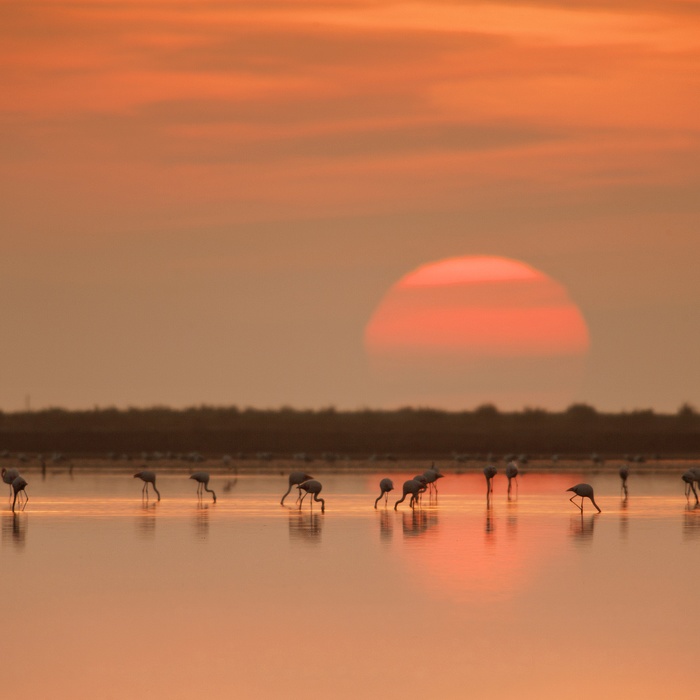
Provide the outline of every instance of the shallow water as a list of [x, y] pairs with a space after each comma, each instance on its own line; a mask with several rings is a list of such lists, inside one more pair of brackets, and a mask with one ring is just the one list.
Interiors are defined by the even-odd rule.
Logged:
[[[439, 482], [440, 495], [412, 512], [406, 505], [372, 508], [380, 477], [391, 476], [397, 488], [412, 474], [319, 474], [327, 506], [296, 508], [293, 494], [279, 507], [287, 478], [277, 475], [211, 476], [219, 501], [197, 500], [195, 484], [182, 474], [158, 474], [162, 501], [141, 501], [142, 483], [127, 473], [27, 474], [30, 502], [14, 517], [7, 502], [0, 510], [2, 568], [0, 575], [5, 605], [2, 659], [7, 696], [66, 698], [331, 697], [620, 698], [697, 697], [695, 592], [700, 571], [700, 510], [689, 508], [678, 473], [632, 475], [628, 500], [622, 501], [617, 474], [525, 474], [509, 501], [501, 474], [488, 506], [482, 474], [449, 474]], [[569, 502], [565, 489], [581, 480], [593, 483], [602, 514], [596, 516], [587, 501], [583, 515]]]

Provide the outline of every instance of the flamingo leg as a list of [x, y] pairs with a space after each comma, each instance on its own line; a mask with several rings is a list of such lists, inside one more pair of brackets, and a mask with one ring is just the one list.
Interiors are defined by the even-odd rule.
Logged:
[[[574, 502], [574, 498], [578, 497], [577, 496], [575, 493], [570, 499], [571, 502], [578, 508], [583, 512], [583, 510], [582, 505], [578, 505], [580, 504]], [[583, 497], [582, 500], [583, 502]]]

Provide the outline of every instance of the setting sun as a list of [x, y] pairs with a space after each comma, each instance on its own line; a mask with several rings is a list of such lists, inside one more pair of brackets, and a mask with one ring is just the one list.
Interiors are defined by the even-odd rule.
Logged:
[[583, 360], [589, 348], [588, 329], [580, 311], [570, 299], [564, 287], [541, 272], [522, 262], [496, 256], [466, 256], [426, 264], [407, 274], [391, 287], [376, 309], [365, 330], [365, 346], [377, 378], [392, 385], [402, 400], [434, 400], [444, 404], [446, 389], [453, 398], [447, 401], [455, 408], [473, 402], [528, 403], [554, 397], [569, 401], [581, 374]]

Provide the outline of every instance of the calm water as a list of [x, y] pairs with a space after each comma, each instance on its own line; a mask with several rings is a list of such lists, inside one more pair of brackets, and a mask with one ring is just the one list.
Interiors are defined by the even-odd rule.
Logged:
[[[533, 698], [697, 698], [697, 592], [700, 570], [700, 510], [689, 510], [678, 473], [631, 476], [628, 501], [621, 501], [617, 474], [528, 474], [521, 477], [517, 498], [507, 500], [505, 478], [499, 474], [489, 508], [482, 474], [449, 474], [439, 482], [440, 498], [411, 513], [408, 507], [372, 509], [380, 477], [391, 476], [398, 487], [410, 474], [319, 474], [327, 507], [297, 510], [292, 493], [280, 508], [286, 476], [211, 476], [219, 501], [197, 500], [195, 483], [180, 474], [158, 474], [162, 502], [141, 502], [141, 483], [126, 473], [77, 472], [73, 475], [27, 473], [30, 500], [26, 510], [13, 517], [6, 500], [1, 509], [1, 580], [4, 599], [2, 654], [6, 695], [60, 698], [346, 698], [354, 697]], [[563, 491], [581, 480], [594, 484], [602, 515], [594, 515], [588, 504], [582, 517]]]

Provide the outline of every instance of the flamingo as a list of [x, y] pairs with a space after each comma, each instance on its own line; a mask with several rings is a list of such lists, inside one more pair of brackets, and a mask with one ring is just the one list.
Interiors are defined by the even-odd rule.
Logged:
[[3, 468], [1, 472], [3, 482], [10, 486], [10, 492], [9, 497], [12, 498], [13, 493], [12, 484], [15, 479], [20, 476], [19, 472], [16, 468], [12, 468], [8, 469]]
[[12, 512], [15, 513], [15, 503], [19, 494], [23, 492], [26, 499], [23, 508], [24, 508], [29, 499], [26, 491], [27, 481], [23, 477], [18, 475], [13, 481], [11, 485], [14, 492], [14, 497], [12, 505]]
[[622, 465], [619, 470], [619, 474], [621, 481], [621, 489], [624, 494], [627, 495], [627, 479], [629, 475], [629, 470], [627, 465]]
[[511, 490], [511, 480], [515, 478], [516, 488], [516, 492], [518, 488], [518, 481], [517, 479], [519, 472], [518, 468], [515, 463], [511, 461], [506, 467], [505, 474], [508, 479], [508, 486], [507, 493], [510, 494]]
[[492, 482], [493, 477], [497, 474], [497, 470], [495, 466], [491, 465], [487, 465], [483, 470], [483, 472], [487, 482], [487, 495], [493, 491]]
[[422, 494], [427, 490], [429, 486], [427, 478], [424, 474], [413, 475], [413, 479], [421, 484], [421, 487], [418, 498], [419, 502], [422, 500]]
[[298, 484], [297, 487], [301, 493], [302, 489], [305, 493], [301, 497], [299, 505], [300, 509], [304, 499], [309, 493], [313, 495], [312, 501], [316, 501], [321, 503], [322, 513], [325, 513], [325, 503], [324, 499], [318, 497], [322, 489], [322, 485], [318, 480], [310, 479]]
[[689, 470], [682, 474], [681, 479], [686, 483], [685, 490], [685, 494], [688, 499], [691, 489], [696, 499], [696, 505], [700, 502], [698, 498], [698, 494], [695, 488], [694, 482], [696, 481], [696, 476], [693, 470]]
[[152, 484], [154, 491], [156, 492], [158, 501], [161, 499], [160, 494], [157, 488], [155, 483], [156, 479], [156, 474], [152, 471], [142, 471], [132, 475], [136, 478], [139, 478], [145, 482], [142, 490], [142, 494], [145, 494], [148, 498], [148, 487], [149, 483]]
[[414, 479], [405, 481], [402, 488], [403, 492], [402, 498], [395, 503], [394, 510], [397, 510], [397, 505], [404, 501], [407, 495], [411, 494], [409, 505], [413, 508], [415, 502], [424, 488], [424, 486], [421, 482]]
[[[591, 485], [584, 483], [580, 483], [566, 490], [571, 491], [575, 494], [570, 499], [571, 502], [583, 512], [583, 498], [589, 498], [599, 514], [602, 511], [597, 505], [594, 499], [594, 492]], [[581, 497], [581, 505], [574, 503], [574, 499], [576, 496]]]
[[440, 473], [438, 469], [435, 468], [433, 463], [430, 469], [426, 470], [423, 475], [426, 480], [428, 484], [429, 489], [434, 489], [436, 496], [438, 492], [436, 484], [437, 480], [444, 477], [444, 475]]
[[208, 486], [210, 476], [208, 472], [194, 472], [189, 478], [197, 481], [198, 483], [197, 492], [200, 497], [203, 495], [203, 491], [210, 492], [213, 496], [213, 502], [216, 503], [217, 498], [215, 493], [213, 489], [209, 489]]
[[382, 497], [386, 498], [385, 499], [385, 504], [389, 503], [388, 502], [388, 493], [395, 488], [394, 487], [392, 480], [388, 478], [385, 478], [380, 481], [380, 494], [375, 501], [374, 508], [377, 509], [377, 504]]
[[289, 494], [291, 490], [294, 485], [298, 485], [306, 481], [314, 479], [313, 477], [303, 472], [292, 472], [289, 476], [289, 488], [282, 497], [280, 504], [283, 505], [285, 499]]
[[694, 476], [694, 481], [700, 485], [700, 468], [692, 468], [688, 471]]

